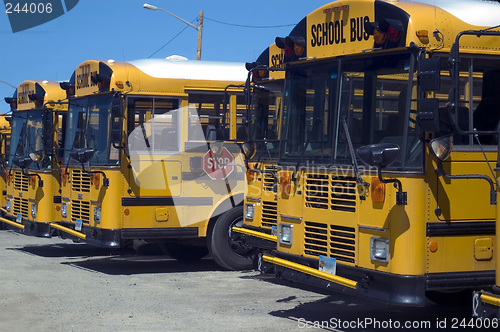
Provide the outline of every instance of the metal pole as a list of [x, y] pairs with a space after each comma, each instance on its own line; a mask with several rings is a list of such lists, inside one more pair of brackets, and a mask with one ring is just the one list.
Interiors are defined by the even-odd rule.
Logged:
[[203, 19], [203, 11], [200, 11], [199, 18], [198, 34], [197, 51], [197, 55], [196, 60], [201, 60], [201, 55], [202, 37]]

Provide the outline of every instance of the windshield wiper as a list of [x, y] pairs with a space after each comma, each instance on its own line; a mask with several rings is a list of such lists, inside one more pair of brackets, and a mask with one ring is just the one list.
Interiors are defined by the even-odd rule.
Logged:
[[296, 174], [300, 165], [306, 150], [309, 145], [310, 142], [315, 131], [318, 126], [322, 121], [321, 119], [317, 118], [314, 121], [312, 129], [306, 142], [302, 149], [301, 154], [297, 163], [294, 171], [292, 175], [291, 181], [295, 181], [299, 178], [296, 178]]
[[[353, 146], [348, 127], [347, 122], [345, 117], [342, 117], [341, 120], [342, 121], [347, 140], [351, 158], [353, 166], [357, 184], [360, 186], [369, 186], [369, 183], [365, 182], [362, 178], [359, 169]], [[363, 197], [365, 196], [361, 196], [359, 197]]]

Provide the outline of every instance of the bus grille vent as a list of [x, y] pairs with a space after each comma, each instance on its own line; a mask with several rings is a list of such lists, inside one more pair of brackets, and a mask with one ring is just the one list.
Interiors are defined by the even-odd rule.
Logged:
[[[263, 175], [263, 189], [264, 191], [268, 191], [277, 192], [277, 184], [275, 181], [275, 177], [270, 173], [262, 173]], [[265, 166], [264, 170], [269, 171], [276, 171], [276, 167], [274, 166]]]
[[312, 222], [305, 222], [304, 245], [306, 255], [317, 256], [321, 255], [331, 257], [343, 262], [350, 263], [355, 263], [355, 251], [356, 237], [355, 228], [335, 225], [328, 226], [327, 224]]
[[14, 171], [14, 175], [12, 178], [14, 189], [17, 190], [21, 191], [26, 192], [28, 191], [29, 181], [29, 177], [24, 176], [21, 172], [16, 171], [15, 173]]
[[90, 192], [91, 180], [90, 176], [89, 175], [84, 173], [81, 169], [73, 169], [72, 172], [72, 190], [76, 192]]
[[71, 211], [72, 215], [71, 218], [74, 223], [77, 219], [82, 220], [83, 223], [89, 223], [90, 219], [90, 202], [86, 201], [73, 200], [71, 203]]
[[263, 201], [262, 204], [263, 208], [262, 213], [262, 227], [266, 227], [271, 228], [277, 225], [277, 202], [269, 201]]
[[305, 203], [306, 207], [321, 209], [328, 209], [336, 211], [351, 212], [356, 212], [356, 183], [355, 178], [330, 176], [326, 174], [306, 174], [305, 193]]
[[21, 213], [24, 218], [28, 218], [29, 204], [29, 203], [28, 199], [18, 198], [19, 197], [14, 197], [13, 204], [13, 209], [14, 215], [18, 215], [16, 214]]

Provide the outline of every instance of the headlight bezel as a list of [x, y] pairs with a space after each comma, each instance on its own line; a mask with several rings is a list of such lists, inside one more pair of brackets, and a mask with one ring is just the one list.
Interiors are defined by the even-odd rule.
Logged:
[[246, 203], [245, 206], [245, 216], [244, 214], [245, 219], [250, 220], [254, 220], [255, 208], [255, 204], [251, 203]]
[[280, 223], [278, 227], [278, 237], [279, 243], [284, 245], [291, 246], [293, 242], [293, 224], [284, 223]]
[[66, 202], [62, 202], [61, 205], [61, 216], [63, 217], [67, 217], [68, 215], [68, 203]]
[[389, 239], [375, 236], [370, 237], [370, 259], [373, 261], [387, 263], [389, 262], [390, 248], [389, 243]]

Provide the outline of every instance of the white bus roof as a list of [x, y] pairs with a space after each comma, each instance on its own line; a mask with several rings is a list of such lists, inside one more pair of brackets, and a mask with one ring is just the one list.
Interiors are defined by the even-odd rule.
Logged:
[[238, 81], [242, 82], [246, 81], [248, 73], [244, 63], [228, 62], [206, 61], [175, 59], [142, 59], [142, 60], [127, 61], [143, 72], [150, 76], [157, 78], [185, 79], [202, 80]]
[[423, 3], [436, 6], [446, 11], [466, 23], [477, 26], [491, 27], [500, 25], [500, 5], [497, 1], [475, 0], [417, 0], [413, 2]]

